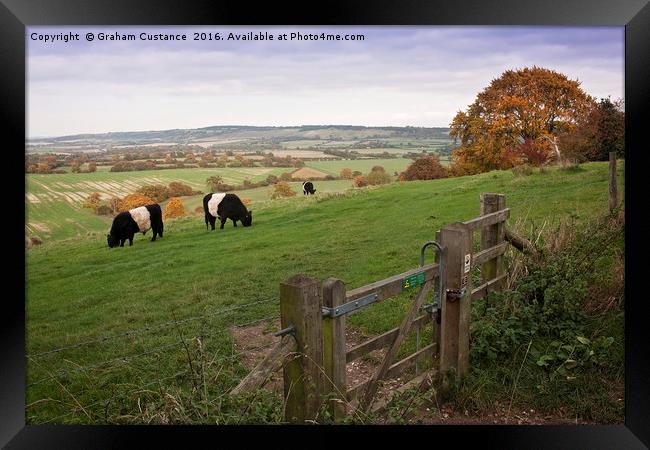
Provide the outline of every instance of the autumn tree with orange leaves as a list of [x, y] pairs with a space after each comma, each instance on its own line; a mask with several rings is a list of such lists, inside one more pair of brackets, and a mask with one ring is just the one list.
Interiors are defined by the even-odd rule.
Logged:
[[451, 123], [449, 136], [460, 142], [460, 146], [452, 152], [452, 172], [456, 175], [471, 174], [500, 169], [507, 169], [521, 163], [539, 165], [553, 158], [562, 161], [561, 145], [558, 138], [559, 134], [576, 127], [581, 117], [593, 107], [595, 100], [582, 90], [579, 82], [552, 70], [536, 67], [517, 70], [508, 70], [481, 92], [465, 112], [459, 111]]

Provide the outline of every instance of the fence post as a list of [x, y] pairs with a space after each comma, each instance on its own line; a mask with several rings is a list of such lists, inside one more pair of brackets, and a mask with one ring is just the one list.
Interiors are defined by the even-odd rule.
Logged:
[[[499, 223], [482, 228], [481, 233], [481, 250], [487, 249], [503, 242], [505, 237], [505, 222]], [[502, 194], [488, 193], [480, 193], [480, 214], [483, 215], [499, 211], [506, 208], [506, 196]], [[482, 280], [483, 283], [503, 274], [503, 256], [501, 255], [493, 259], [484, 263], [481, 268]]]
[[307, 420], [314, 420], [320, 405], [320, 394], [322, 390], [323, 343], [322, 338], [322, 309], [321, 286], [320, 280], [299, 273], [280, 283], [280, 297], [281, 323], [282, 329], [293, 325], [297, 346], [297, 356], [293, 358], [287, 358], [283, 363], [284, 393], [285, 408], [284, 415], [285, 420], [294, 423], [303, 423]]
[[[436, 344], [436, 348], [433, 358], [438, 357], [440, 361], [441, 325], [441, 311], [435, 311], [435, 316], [432, 322], [432, 339]], [[444, 299], [444, 293], [440, 292], [438, 296], [440, 303], [437, 307], [442, 308], [442, 303]], [[439, 229], [435, 234], [435, 240], [439, 243], [441, 243], [441, 232]], [[435, 257], [434, 261], [440, 265], [440, 252], [435, 252]], [[434, 289], [437, 290], [439, 286], [437, 282]]]
[[[345, 332], [346, 326], [345, 314], [334, 318], [329, 317], [323, 318], [323, 359], [326, 378], [324, 382], [324, 394], [331, 394], [333, 398], [330, 404], [330, 410], [335, 421], [341, 420], [347, 413], [345, 394], [347, 390], [346, 369], [346, 336]], [[323, 285], [323, 306], [334, 308], [346, 302], [346, 289], [344, 284], [340, 279], [328, 278]]]
[[618, 203], [617, 194], [617, 171], [616, 152], [610, 152], [609, 155], [609, 209], [611, 214], [616, 208]]
[[[462, 223], [458, 222], [446, 226], [441, 230], [440, 237], [441, 245], [446, 248], [443, 286], [445, 287], [442, 298], [441, 338], [440, 351], [440, 370], [442, 374], [453, 368], [460, 375], [465, 375], [469, 367], [469, 330], [471, 299], [471, 260], [472, 234], [469, 228]], [[462, 292], [457, 295], [453, 295], [453, 291]]]

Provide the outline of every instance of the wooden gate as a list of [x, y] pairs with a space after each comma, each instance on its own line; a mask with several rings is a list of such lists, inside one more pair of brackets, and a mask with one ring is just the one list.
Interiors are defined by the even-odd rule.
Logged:
[[[347, 414], [348, 406], [366, 411], [371, 407], [380, 381], [389, 378], [394, 378], [410, 367], [427, 358], [435, 358], [438, 352], [437, 340], [397, 362], [393, 362], [401, 345], [410, 331], [414, 329], [418, 332], [425, 326], [431, 326], [434, 339], [438, 335], [436, 318], [437, 313], [432, 304], [426, 306], [424, 314], [419, 314], [425, 300], [439, 274], [439, 263], [434, 263], [405, 272], [346, 292], [344, 284], [338, 279], [328, 279], [323, 287], [324, 318], [323, 322], [324, 366], [326, 378], [325, 391], [336, 399], [332, 406], [334, 417], [338, 418]], [[345, 317], [347, 313], [396, 296], [405, 290], [420, 287], [416, 297], [400, 326], [346, 350]], [[382, 361], [371, 378], [355, 386], [348, 386], [346, 378], [346, 365], [370, 352], [389, 347]], [[423, 380], [426, 374], [421, 374], [403, 389]]]
[[[505, 225], [511, 211], [505, 207], [505, 195], [481, 193], [481, 216], [468, 221], [452, 223], [436, 233], [436, 243], [440, 250], [435, 263], [424, 265], [421, 254], [421, 267], [348, 291], [341, 280], [333, 278], [324, 281], [305, 275], [296, 275], [280, 284], [281, 329], [282, 340], [264, 361], [234, 389], [234, 393], [259, 388], [272, 370], [282, 364], [284, 381], [285, 420], [301, 423], [314, 419], [326, 398], [331, 399], [328, 407], [335, 420], [339, 420], [351, 412], [375, 410], [385, 405], [389, 398], [375, 400], [379, 384], [383, 380], [397, 377], [406, 370], [427, 359], [432, 362], [430, 371], [418, 374], [392, 393], [402, 392], [423, 382], [431, 375], [431, 370], [445, 373], [451, 370], [462, 377], [469, 370], [470, 316], [472, 301], [500, 288], [504, 279], [503, 256], [507, 248]], [[400, 326], [346, 350], [346, 315], [415, 288], [420, 289]], [[347, 385], [346, 365], [371, 352], [387, 347], [385, 356], [370, 378], [354, 386]], [[417, 344], [415, 352], [396, 362], [395, 358], [408, 333], [414, 329], [418, 334], [424, 327], [432, 327], [432, 343], [421, 348]], [[480, 284], [473, 289], [472, 269], [481, 267]], [[425, 299], [435, 286], [436, 301], [425, 305]], [[474, 252], [474, 233], [480, 233], [480, 251]]]

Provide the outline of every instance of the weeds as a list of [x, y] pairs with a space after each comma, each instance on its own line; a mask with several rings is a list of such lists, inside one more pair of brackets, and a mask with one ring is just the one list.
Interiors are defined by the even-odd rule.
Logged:
[[[470, 354], [473, 370], [457, 391], [457, 397], [448, 399], [458, 408], [484, 409], [498, 399], [509, 403], [508, 416], [515, 397], [522, 403], [530, 404], [547, 413], [557, 413], [562, 406], [584, 420], [622, 422], [622, 402], [613, 399], [622, 382], [623, 347], [622, 338], [623, 268], [624, 226], [617, 217], [607, 215], [578, 230], [570, 221], [561, 221], [553, 225], [543, 224], [533, 240], [542, 255], [535, 259], [529, 256], [517, 256], [508, 260], [518, 275], [509, 290], [490, 294], [489, 298], [475, 302], [472, 313]], [[602, 327], [611, 320], [615, 326]]]

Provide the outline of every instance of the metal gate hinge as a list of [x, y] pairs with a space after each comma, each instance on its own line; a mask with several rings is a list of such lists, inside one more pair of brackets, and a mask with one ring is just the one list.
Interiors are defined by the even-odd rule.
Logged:
[[379, 296], [376, 292], [352, 301], [346, 303], [336, 307], [322, 307], [322, 312], [323, 316], [328, 317], [334, 318], [348, 313], [361, 308], [365, 306], [378, 300]]

